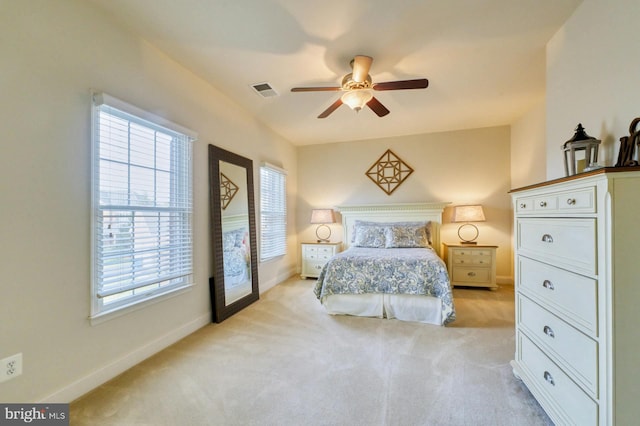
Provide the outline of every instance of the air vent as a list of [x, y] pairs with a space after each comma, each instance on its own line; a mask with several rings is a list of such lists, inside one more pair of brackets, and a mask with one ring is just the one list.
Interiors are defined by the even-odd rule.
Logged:
[[251, 86], [257, 94], [258, 94], [262, 97], [266, 98], [278, 96], [278, 93], [271, 87], [269, 83], [263, 82], [265, 83], [259, 83], [251, 85]]

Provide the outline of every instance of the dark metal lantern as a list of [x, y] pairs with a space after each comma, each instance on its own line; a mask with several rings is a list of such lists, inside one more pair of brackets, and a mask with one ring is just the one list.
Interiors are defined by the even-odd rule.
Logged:
[[578, 162], [580, 159], [576, 159], [576, 151], [584, 151], [585, 168], [595, 165], [598, 160], [598, 151], [601, 141], [587, 134], [581, 123], [579, 123], [576, 128], [574, 136], [563, 144], [565, 175], [568, 176], [578, 174]]

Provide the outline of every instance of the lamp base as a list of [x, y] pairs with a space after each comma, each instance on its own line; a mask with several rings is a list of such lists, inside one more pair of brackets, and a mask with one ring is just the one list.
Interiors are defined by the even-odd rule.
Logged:
[[330, 240], [331, 234], [331, 230], [328, 225], [322, 224], [316, 228], [317, 243], [328, 243]]
[[475, 245], [477, 244], [476, 240], [479, 235], [478, 228], [474, 225], [470, 223], [465, 223], [459, 227], [458, 232], [458, 237], [460, 238], [461, 244], [471, 245]]

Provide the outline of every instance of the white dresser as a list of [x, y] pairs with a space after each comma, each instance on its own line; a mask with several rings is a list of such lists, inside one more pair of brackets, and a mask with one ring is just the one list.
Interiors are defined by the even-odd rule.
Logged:
[[327, 261], [341, 250], [342, 242], [338, 242], [334, 243], [301, 243], [301, 258], [302, 262], [301, 273], [301, 278], [305, 279], [309, 277], [317, 278]]
[[516, 304], [516, 350], [513, 368], [552, 419], [558, 425], [636, 425], [640, 418], [640, 337], [640, 168], [607, 168], [511, 191], [514, 204], [515, 218], [514, 229]]

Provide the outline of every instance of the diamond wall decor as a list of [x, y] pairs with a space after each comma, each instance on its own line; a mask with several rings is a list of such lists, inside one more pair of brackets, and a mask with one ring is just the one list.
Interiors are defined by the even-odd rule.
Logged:
[[409, 166], [389, 149], [372, 165], [366, 173], [366, 175], [384, 191], [387, 195], [391, 195], [407, 178], [414, 170]]
[[220, 187], [221, 199], [221, 206], [223, 210], [227, 207], [238, 191], [238, 186], [233, 183], [229, 178], [222, 173], [220, 173], [220, 183], [221, 189]]

